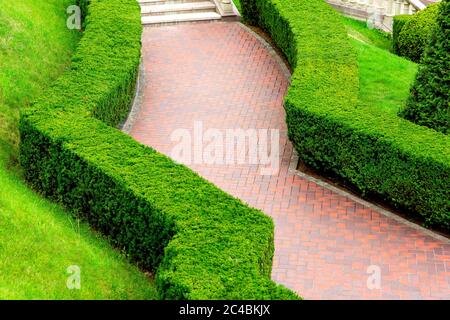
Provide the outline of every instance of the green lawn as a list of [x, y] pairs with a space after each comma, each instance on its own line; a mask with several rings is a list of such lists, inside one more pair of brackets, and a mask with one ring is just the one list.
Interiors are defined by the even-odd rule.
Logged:
[[[156, 295], [153, 282], [135, 267], [129, 263], [123, 255], [112, 249], [102, 237], [90, 231], [87, 225], [74, 219], [60, 207], [49, 202], [27, 188], [20, 177], [20, 168], [16, 165], [18, 139], [17, 122], [19, 110], [28, 106], [54, 79], [68, 68], [71, 55], [80, 36], [79, 32], [68, 30], [65, 26], [65, 10], [71, 0], [22, 0], [18, 1], [0, 0], [0, 218], [0, 299], [153, 299]], [[67, 268], [73, 265], [79, 266], [81, 270], [81, 289], [68, 290], [66, 283], [68, 277]]]
[[18, 1], [0, 0], [0, 97], [0, 138], [10, 146], [17, 144], [17, 128], [16, 124], [19, 108], [27, 105], [48, 86], [51, 81], [67, 67], [72, 52], [79, 37], [79, 32], [70, 32], [65, 26], [65, 9], [70, 1], [66, 0], [48, 0], [42, 1], [24, 0]]
[[[151, 281], [135, 267], [128, 263], [125, 258], [111, 248], [105, 240], [91, 232], [86, 225], [73, 219], [57, 205], [52, 204], [33, 193], [18, 179], [4, 170], [0, 170], [0, 240], [0, 299], [150, 299], [155, 297], [155, 291]], [[77, 265], [81, 270], [81, 290], [69, 290], [66, 285], [68, 276], [67, 267]]]
[[240, 0], [232, 0], [239, 12], [242, 14], [241, 5]]
[[409, 94], [409, 89], [412, 82], [417, 71], [417, 64], [396, 55], [390, 52], [391, 44], [389, 37], [384, 33], [375, 29], [370, 29], [362, 22], [342, 17], [352, 44], [358, 53], [358, 61], [360, 76], [360, 101], [362, 105], [368, 108], [377, 108], [386, 112], [397, 113], [404, 104]]

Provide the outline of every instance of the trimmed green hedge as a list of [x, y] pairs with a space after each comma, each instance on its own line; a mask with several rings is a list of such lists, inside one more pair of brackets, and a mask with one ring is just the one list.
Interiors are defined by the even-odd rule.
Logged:
[[436, 25], [436, 19], [439, 9], [439, 3], [431, 5], [406, 19], [404, 16], [394, 16], [393, 35], [393, 49], [396, 54], [406, 57], [415, 62], [420, 62], [424, 51], [429, 41], [431, 32]]
[[83, 18], [84, 16], [85, 18], [88, 12], [88, 6], [90, 2], [90, 0], [77, 0], [77, 4], [80, 8], [82, 13]]
[[430, 43], [426, 49], [414, 83], [411, 89], [411, 94], [404, 109], [400, 113], [401, 116], [420, 125], [424, 125], [446, 134], [450, 134], [450, 0], [443, 0], [440, 4], [440, 9], [435, 28], [432, 33]]
[[160, 298], [167, 299], [297, 299], [298, 295], [270, 280], [273, 252], [273, 223], [270, 218], [225, 193], [184, 166], [177, 164], [152, 149], [138, 143], [114, 127], [126, 116], [132, 97], [140, 56], [140, 37], [142, 31], [139, 6], [135, 0], [90, 0], [85, 33], [73, 58], [72, 66], [31, 109], [21, 115], [20, 123], [21, 141], [20, 159], [26, 178], [34, 188], [71, 209], [108, 237], [113, 244], [122, 249], [145, 269], [156, 270], [156, 281]]
[[289, 136], [304, 163], [317, 169], [337, 176], [360, 190], [363, 194], [377, 196], [416, 215], [422, 216], [429, 225], [438, 225], [450, 230], [450, 139], [445, 135], [417, 125], [399, 117], [387, 115], [380, 109], [370, 109], [358, 103], [359, 85], [357, 57], [350, 44], [339, 16], [328, 4], [321, 0], [242, 0], [243, 13], [247, 20], [260, 26], [268, 32], [285, 55], [293, 69], [292, 82], [285, 100]]

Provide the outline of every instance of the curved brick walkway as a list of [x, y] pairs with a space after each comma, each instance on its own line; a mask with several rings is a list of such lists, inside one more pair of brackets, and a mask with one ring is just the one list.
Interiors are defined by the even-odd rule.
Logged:
[[[231, 128], [280, 128], [280, 152], [282, 157], [279, 175], [261, 176], [257, 166], [190, 165], [191, 168], [226, 191], [271, 215], [276, 225], [275, 245], [276, 249], [273, 270], [273, 279], [295, 290], [306, 298], [315, 299], [434, 298], [450, 299], [450, 246], [448, 241], [435, 239], [422, 231], [397, 221], [289, 172], [288, 168], [292, 154], [292, 146], [286, 136], [285, 116], [282, 104], [288, 82], [280, 67], [265, 47], [251, 34], [236, 23], [212, 23], [208, 24], [188, 24], [145, 29], [143, 37], [143, 54], [146, 80], [142, 106], [130, 134], [138, 140], [168, 155], [176, 143], [170, 140], [171, 132], [181, 128], [192, 130], [196, 121], [202, 121], [204, 129], [215, 128], [223, 130]], [[381, 289], [367, 289], [367, 269], [369, 265], [378, 265], [381, 269]]]

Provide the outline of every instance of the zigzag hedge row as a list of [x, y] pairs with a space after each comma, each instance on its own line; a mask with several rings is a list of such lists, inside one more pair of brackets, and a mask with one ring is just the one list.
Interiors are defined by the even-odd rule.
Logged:
[[369, 108], [358, 103], [359, 83], [357, 57], [350, 45], [344, 28], [337, 13], [323, 0], [241, 0], [243, 14], [247, 21], [260, 26], [268, 32], [286, 56], [294, 71], [290, 88], [285, 101], [289, 134], [301, 159], [314, 168], [340, 177], [348, 183], [356, 187], [364, 194], [377, 196], [416, 215], [422, 216], [429, 225], [438, 225], [450, 230], [450, 138], [433, 130], [419, 126], [399, 117], [387, 115], [375, 108]]
[[132, 97], [140, 56], [140, 10], [136, 0], [82, 0], [84, 14], [88, 10], [85, 23], [86, 29], [73, 60], [72, 66], [31, 109], [21, 115], [20, 125], [21, 139], [20, 160], [29, 183], [49, 197], [63, 204], [88, 221], [144, 268], [156, 271], [156, 280], [160, 297], [164, 299], [298, 299], [294, 293], [270, 280], [273, 252], [273, 221], [261, 212], [249, 207], [215, 187], [184, 166], [176, 164], [168, 158], [138, 143], [114, 127], [126, 116]]

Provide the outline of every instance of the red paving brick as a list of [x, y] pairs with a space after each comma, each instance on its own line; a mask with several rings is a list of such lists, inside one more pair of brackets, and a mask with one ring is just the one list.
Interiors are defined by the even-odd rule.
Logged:
[[[289, 84], [279, 65], [264, 46], [251, 34], [236, 23], [210, 23], [205, 24], [188, 24], [145, 29], [143, 36], [143, 60], [146, 80], [142, 107], [130, 133], [137, 140], [169, 155], [176, 142], [171, 142], [170, 135], [174, 130], [182, 128], [192, 130], [195, 121], [202, 121], [204, 129], [215, 128], [222, 130], [233, 128], [275, 128], [280, 130], [280, 147], [281, 163], [278, 175], [262, 176], [257, 165], [189, 165], [192, 169], [224, 190], [273, 217], [275, 224], [275, 253], [272, 277], [276, 281], [289, 287], [308, 299], [450, 299], [450, 245], [448, 241], [437, 239], [420, 230], [386, 216], [288, 171], [293, 148], [287, 137], [283, 99]], [[369, 290], [367, 286], [367, 267], [375, 264], [381, 268], [381, 288]]]

